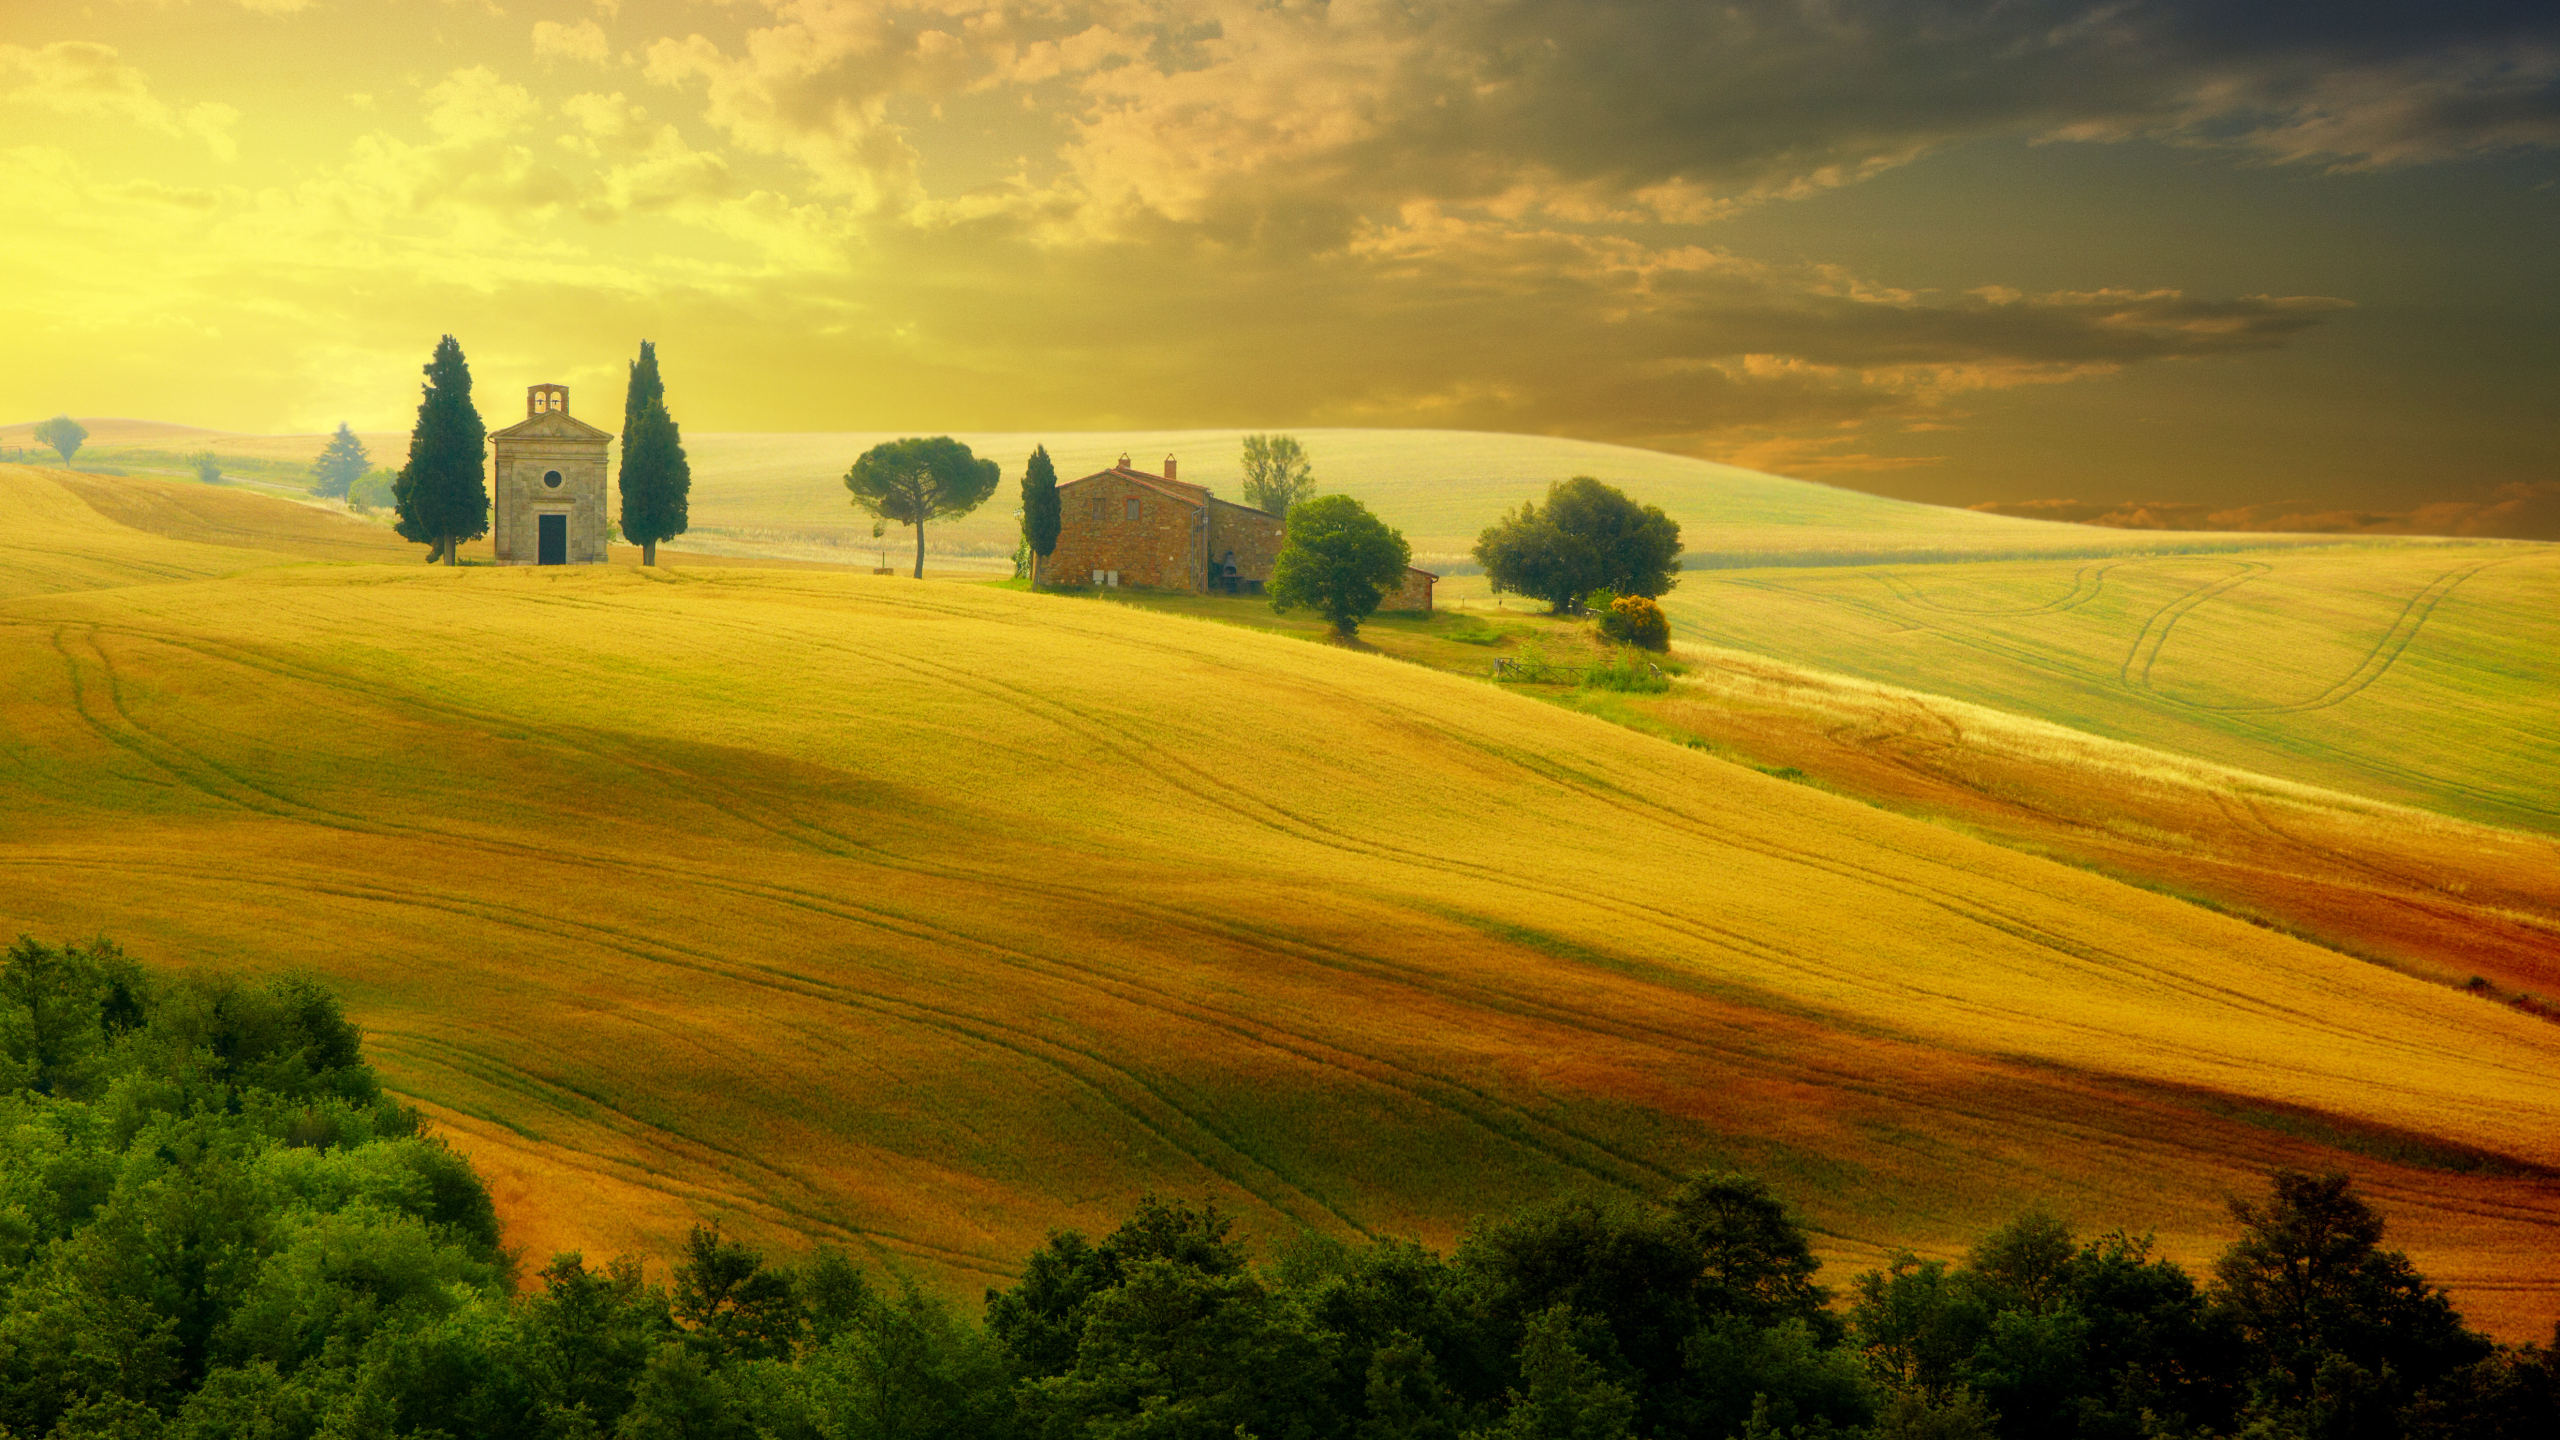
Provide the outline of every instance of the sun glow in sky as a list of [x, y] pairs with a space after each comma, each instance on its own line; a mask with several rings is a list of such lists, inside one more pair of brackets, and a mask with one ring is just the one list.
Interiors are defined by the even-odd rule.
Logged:
[[556, 378], [608, 412], [640, 338], [658, 341], [678, 418], [697, 431], [1379, 425], [1521, 430], [1641, 444], [1946, 503], [2072, 495], [2399, 508], [2560, 483], [2560, 23], [2549, 6], [1917, 0], [1028, 0], [12, 0], [0, 14], [0, 422], [66, 411], [254, 430], [405, 429], [436, 336], [461, 338], [492, 417], [524, 383]]

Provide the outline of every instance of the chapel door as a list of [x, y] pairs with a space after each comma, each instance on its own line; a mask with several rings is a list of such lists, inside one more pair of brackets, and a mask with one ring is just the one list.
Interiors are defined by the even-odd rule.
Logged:
[[543, 513], [538, 515], [537, 563], [543, 565], [559, 565], [567, 563], [567, 522], [569, 517], [564, 513]]

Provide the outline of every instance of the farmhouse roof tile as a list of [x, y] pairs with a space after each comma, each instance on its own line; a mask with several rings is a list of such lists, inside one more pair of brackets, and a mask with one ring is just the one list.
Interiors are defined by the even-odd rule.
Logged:
[[1060, 489], [1107, 477], [1117, 477], [1155, 491], [1173, 499], [1196, 506], [1216, 501], [1206, 487], [1171, 479], [1121, 465], [1060, 484]]

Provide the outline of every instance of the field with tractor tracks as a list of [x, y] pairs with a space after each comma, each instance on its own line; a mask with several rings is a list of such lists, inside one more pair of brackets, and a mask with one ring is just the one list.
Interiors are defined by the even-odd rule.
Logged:
[[1681, 638], [1792, 664], [1951, 698], [2262, 773], [2505, 826], [2560, 832], [2560, 545], [2513, 542], [2423, 542], [2204, 555], [2119, 556], [2085, 560], [1690, 572], [1664, 601]]
[[1895, 814], [1457, 674], [1202, 620], [978, 585], [744, 568], [526, 570], [386, 564], [183, 537], [193, 520], [25, 468], [0, 468], [0, 513], [25, 524], [0, 571], [0, 917], [48, 939], [108, 933], [147, 961], [316, 971], [344, 990], [389, 1078], [474, 1156], [526, 1252], [659, 1250], [702, 1217], [782, 1245], [849, 1242], [959, 1292], [999, 1280], [1059, 1217], [1102, 1225], [1141, 1190], [1220, 1197], [1257, 1233], [1410, 1234], [1444, 1244], [1473, 1216], [1571, 1188], [1650, 1193], [1708, 1165], [1756, 1170], [1806, 1210], [1834, 1262], [1867, 1266], [1898, 1244], [1942, 1252], [2033, 1199], [2092, 1229], [2157, 1229], [2168, 1254], [2202, 1260], [2230, 1237], [2221, 1199], [2277, 1164], [2352, 1167], [2418, 1262], [2485, 1325], [2525, 1339], [2560, 1313], [2560, 1026], [2086, 870]]

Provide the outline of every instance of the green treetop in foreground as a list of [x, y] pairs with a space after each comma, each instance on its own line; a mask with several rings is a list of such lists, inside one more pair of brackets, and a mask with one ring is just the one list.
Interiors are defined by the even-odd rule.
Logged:
[[314, 481], [311, 493], [324, 498], [346, 498], [357, 480], [365, 475], [371, 464], [368, 452], [348, 424], [342, 421], [315, 460], [311, 471]]
[[395, 531], [403, 538], [433, 546], [428, 559], [454, 564], [459, 543], [487, 534], [489, 505], [484, 463], [486, 430], [471, 400], [471, 378], [459, 343], [450, 334], [441, 338], [425, 371], [427, 378], [406, 462], [394, 483]]
[[642, 341], [639, 358], [632, 364], [626, 403], [619, 475], [620, 527], [626, 539], [642, 547], [642, 565], [653, 566], [656, 543], [684, 533], [689, 524], [690, 471], [679, 430], [666, 405], [653, 342]]
[[63, 462], [67, 465], [90, 433], [66, 413], [38, 423], [33, 427], [32, 435], [38, 442], [56, 449]]
[[1283, 434], [1252, 434], [1244, 438], [1242, 452], [1242, 491], [1248, 504], [1285, 519], [1292, 508], [1313, 495], [1316, 485], [1310, 462], [1295, 437]]
[[1479, 1219], [1450, 1255], [1410, 1242], [1295, 1235], [1259, 1262], [1218, 1207], [1144, 1197], [1099, 1239], [1059, 1228], [985, 1301], [982, 1320], [823, 1247], [800, 1266], [781, 1265], [715, 1226], [695, 1227], [661, 1280], [627, 1258], [594, 1267], [572, 1252], [520, 1278], [482, 1181], [381, 1086], [336, 999], [311, 982], [146, 971], [105, 942], [56, 948], [21, 940], [0, 959], [0, 1435], [166, 1440], [466, 1437], [481, 1440], [1608, 1440], [2546, 1440], [2560, 1429], [2560, 1364], [2540, 1347], [2499, 1347], [2471, 1331], [2399, 1253], [2381, 1249], [2382, 1220], [2340, 1177], [2277, 1172], [2268, 1199], [2234, 1206], [2240, 1235], [2206, 1285], [2121, 1232], [2085, 1240], [2054, 1216], [2029, 1212], [1951, 1263], [1898, 1255], [1835, 1308], [1801, 1222], [1766, 1183], [1733, 1173], [1698, 1176], [1654, 1196], [1586, 1192]]
[[855, 506], [885, 521], [916, 528], [915, 578], [922, 579], [927, 520], [954, 517], [972, 512], [992, 494], [1001, 476], [997, 462], [976, 458], [966, 445], [944, 436], [902, 439], [876, 446], [859, 457], [843, 478]]
[[1054, 465], [1042, 444], [1030, 455], [1021, 483], [1023, 537], [1032, 554], [1031, 578], [1035, 589], [1040, 582], [1042, 561], [1055, 550], [1062, 528], [1062, 515]]
[[1569, 611], [1594, 590], [1606, 589], [1619, 595], [1658, 597], [1674, 586], [1680, 566], [1680, 527], [1655, 506], [1641, 506], [1620, 491], [1586, 475], [1550, 487], [1544, 508], [1528, 502], [1484, 531], [1473, 549], [1494, 590], [1524, 594], [1547, 602], [1557, 614]]
[[1354, 498], [1332, 494], [1301, 502], [1290, 509], [1285, 540], [1266, 588], [1274, 609], [1282, 613], [1301, 606], [1326, 617], [1337, 635], [1349, 639], [1386, 596], [1400, 586], [1410, 562], [1410, 548], [1399, 532], [1387, 527]]

